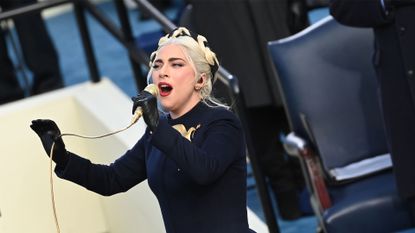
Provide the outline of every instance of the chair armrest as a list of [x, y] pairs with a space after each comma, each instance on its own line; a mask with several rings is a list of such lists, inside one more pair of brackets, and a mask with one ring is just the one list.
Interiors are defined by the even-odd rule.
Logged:
[[303, 150], [308, 147], [307, 141], [298, 136], [293, 132], [292, 132], [285, 136], [283, 135], [282, 134], [281, 138], [284, 148], [287, 153], [292, 156], [299, 157], [300, 155], [300, 151]]
[[312, 192], [315, 196], [320, 206], [321, 210], [325, 210], [331, 206], [331, 200], [328, 192], [323, 174], [321, 169], [321, 165], [317, 155], [308, 144], [304, 139], [298, 136], [293, 132], [292, 132], [282, 139], [283, 144], [286, 151], [289, 155], [294, 156], [299, 158], [305, 166], [308, 178], [306, 180], [311, 183], [309, 187], [313, 189]]

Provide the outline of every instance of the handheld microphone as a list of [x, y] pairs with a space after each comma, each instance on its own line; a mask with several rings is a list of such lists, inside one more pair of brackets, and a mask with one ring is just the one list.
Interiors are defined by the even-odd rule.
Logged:
[[[145, 91], [156, 97], [158, 94], [158, 87], [154, 84], [148, 84], [143, 91]], [[141, 107], [137, 107], [134, 114], [132, 118], [131, 124], [135, 124], [142, 115], [143, 114], [142, 109]]]

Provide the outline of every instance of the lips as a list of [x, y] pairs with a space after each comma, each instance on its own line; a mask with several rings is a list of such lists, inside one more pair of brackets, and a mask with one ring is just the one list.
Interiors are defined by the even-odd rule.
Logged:
[[158, 85], [160, 96], [163, 97], [168, 96], [171, 92], [173, 88], [169, 83], [164, 82], [160, 82]]

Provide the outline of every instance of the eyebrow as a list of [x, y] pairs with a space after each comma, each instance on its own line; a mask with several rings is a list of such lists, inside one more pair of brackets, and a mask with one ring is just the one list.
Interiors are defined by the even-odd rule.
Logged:
[[[184, 59], [180, 58], [172, 57], [174, 58], [170, 58], [169, 57], [168, 62], [173, 62], [178, 60], [185, 61]], [[162, 62], [162, 60], [161, 59], [157, 59], [153, 62]]]

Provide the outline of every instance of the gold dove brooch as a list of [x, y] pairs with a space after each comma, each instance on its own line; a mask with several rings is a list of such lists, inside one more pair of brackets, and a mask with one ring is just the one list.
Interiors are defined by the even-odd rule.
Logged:
[[173, 126], [171, 126], [175, 129], [184, 137], [188, 140], [191, 141], [195, 132], [201, 125], [199, 123], [196, 127], [192, 127], [188, 129], [190, 130], [186, 130], [185, 126], [182, 124], [177, 124]]

